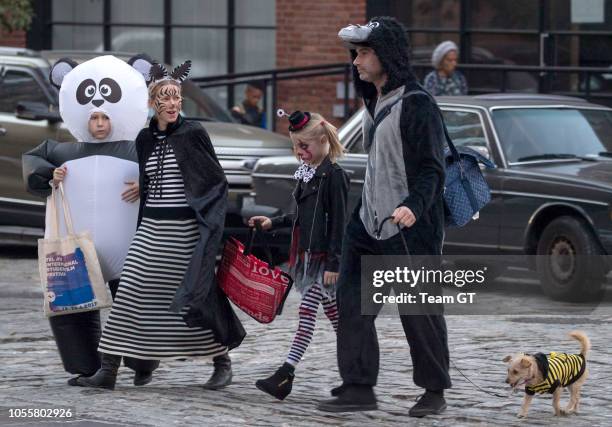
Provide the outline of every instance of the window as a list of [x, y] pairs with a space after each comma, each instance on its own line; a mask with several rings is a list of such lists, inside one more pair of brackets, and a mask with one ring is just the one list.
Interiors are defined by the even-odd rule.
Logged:
[[539, 17], [539, 2], [532, 0], [471, 0], [469, 5], [470, 23], [472, 28], [477, 29], [494, 29], [498, 30], [519, 29], [537, 29]]
[[580, 70], [570, 72], [557, 70], [545, 72], [521, 70], [503, 72], [505, 66], [559, 66], [612, 68], [612, 51], [609, 47], [612, 34], [612, 0], [386, 0], [367, 0], [367, 18], [387, 15], [396, 17], [407, 27], [413, 66], [418, 77], [422, 79], [431, 69], [430, 60], [433, 49], [443, 40], [454, 40], [460, 48], [460, 64], [470, 64], [461, 70], [466, 77], [470, 94], [497, 92], [541, 92], [583, 97], [601, 104], [612, 105], [612, 72], [587, 73]]
[[8, 70], [0, 82], [0, 112], [10, 113], [14, 113], [18, 103], [24, 101], [41, 103], [45, 105], [49, 105], [49, 100], [38, 83], [31, 74], [24, 71], [14, 70]]
[[191, 118], [202, 118], [208, 120], [226, 122], [232, 122], [234, 121], [227, 110], [218, 105], [214, 99], [208, 95], [192, 82], [188, 81], [183, 84], [182, 93], [183, 97], [182, 110], [184, 116]]
[[523, 109], [503, 109], [494, 111], [493, 118], [503, 149], [509, 162], [517, 162], [541, 159], [551, 155], [570, 155], [581, 156], [596, 155], [601, 152], [612, 151], [612, 113], [605, 110], [587, 110], [556, 108], [527, 108]]
[[362, 108], [345, 122], [339, 130], [338, 128], [338, 134], [340, 141], [349, 153], [358, 154], [365, 154], [363, 147], [361, 127], [363, 116], [365, 110]]
[[490, 154], [480, 117], [477, 113], [471, 112], [447, 110], [443, 110], [444, 120], [451, 139], [456, 147], [467, 146], [478, 151], [486, 157], [490, 159]]
[[[175, 65], [189, 59], [193, 60], [190, 76], [193, 78], [276, 68], [276, 0], [129, 0], [52, 0], [51, 40], [46, 48], [137, 53], [144, 52], [159, 61]], [[236, 86], [230, 94], [225, 87], [214, 88], [206, 92], [226, 108], [242, 100], [243, 87]]]
[[364, 150], [362, 133], [358, 132], [353, 138], [350, 145], [348, 152], [354, 154], [365, 154], [365, 150]]

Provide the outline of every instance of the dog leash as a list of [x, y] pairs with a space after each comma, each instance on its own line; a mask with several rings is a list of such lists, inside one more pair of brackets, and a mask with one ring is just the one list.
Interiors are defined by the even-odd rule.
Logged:
[[[480, 391], [489, 395], [500, 398], [507, 399], [508, 396], [493, 392], [487, 390], [477, 385], [464, 374], [461, 369], [459, 369], [452, 359], [448, 358], [451, 366], [466, 380], [473, 386]], [[409, 259], [410, 268], [412, 268], [412, 261], [410, 252], [405, 237], [401, 231], [401, 227], [399, 223], [395, 225], [397, 225], [398, 231], [402, 241], [404, 248]], [[376, 236], [379, 240], [382, 232], [382, 228], [385, 223], [389, 220], [393, 220], [395, 218], [393, 216], [389, 216], [383, 219], [376, 231]]]

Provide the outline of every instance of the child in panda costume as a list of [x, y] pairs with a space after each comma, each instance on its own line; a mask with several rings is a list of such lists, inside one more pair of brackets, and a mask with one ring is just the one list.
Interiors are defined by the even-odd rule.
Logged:
[[[138, 162], [134, 139], [147, 120], [148, 109], [147, 105], [148, 93], [144, 75], [136, 69], [141, 56], [134, 57], [127, 63], [113, 56], [103, 56], [78, 64], [67, 58], [60, 59], [51, 69], [50, 80], [59, 90], [60, 113], [65, 124], [78, 143], [49, 140], [23, 155], [23, 174], [28, 191], [43, 198], [51, 195], [51, 186], [63, 182], [66, 197], [77, 233], [88, 230], [92, 235], [104, 277], [108, 282], [114, 298], [128, 248], [135, 232], [138, 214], [138, 192]], [[101, 330], [99, 310], [51, 317], [50, 324], [66, 371], [79, 376], [69, 380], [68, 385], [77, 385], [77, 377], [93, 375], [100, 367], [100, 357], [97, 351]], [[136, 371], [134, 385], [143, 385], [150, 382], [153, 370], [159, 365], [159, 361], [124, 358], [124, 364]], [[65, 232], [65, 226], [61, 223], [60, 231]]]

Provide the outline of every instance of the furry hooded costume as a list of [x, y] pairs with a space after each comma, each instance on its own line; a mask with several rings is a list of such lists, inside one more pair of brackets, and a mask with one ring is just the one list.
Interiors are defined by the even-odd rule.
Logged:
[[[363, 113], [364, 149], [368, 157], [362, 197], [350, 218], [343, 238], [341, 267], [337, 285], [339, 320], [337, 335], [337, 356], [343, 391], [336, 399], [320, 403], [318, 409], [333, 412], [377, 409], [376, 398], [372, 390], [377, 383], [379, 370], [379, 349], [375, 326], [376, 315], [364, 315], [362, 309], [363, 291], [359, 286], [364, 273], [361, 266], [362, 256], [405, 255], [404, 237], [411, 255], [439, 255], [441, 250], [444, 222], [443, 194], [444, 182], [443, 145], [444, 135], [439, 111], [435, 102], [419, 85], [411, 70], [405, 33], [401, 25], [391, 17], [374, 18], [365, 26], [349, 26], [339, 31], [339, 37], [350, 46], [352, 59], [361, 58], [356, 51], [358, 47], [371, 47], [381, 63], [385, 76], [369, 76], [376, 80], [384, 81], [379, 93], [373, 84], [360, 79], [355, 66], [353, 72], [356, 90], [363, 97], [367, 107]], [[428, 390], [409, 414], [416, 416], [439, 413], [446, 407], [441, 391], [451, 386], [446, 325], [442, 315], [401, 315], [403, 328], [410, 347], [415, 385]], [[401, 230], [402, 236], [398, 236], [398, 227], [389, 221], [382, 222], [401, 206], [409, 208], [417, 219], [412, 226]], [[421, 257], [419, 261], [433, 258], [426, 268], [437, 268], [437, 256]], [[364, 54], [364, 64], [372, 57]], [[375, 128], [374, 117], [379, 119]]]
[[347, 44], [354, 62], [359, 47], [369, 47], [373, 49], [381, 64], [387, 79], [379, 95], [374, 84], [360, 79], [357, 69], [353, 64], [355, 90], [363, 97], [367, 109], [363, 117], [363, 134], [367, 136], [374, 123], [374, 119], [385, 107], [389, 107], [390, 113], [378, 126], [372, 139], [364, 138], [364, 149], [369, 155], [360, 213], [361, 218], [370, 236], [385, 239], [392, 237], [398, 232], [396, 226], [389, 222], [384, 223], [380, 237], [375, 232], [384, 218], [391, 215], [398, 206], [407, 206], [413, 213], [418, 221], [408, 231], [410, 243], [414, 254], [440, 254], [442, 245], [444, 209], [442, 196], [444, 185], [443, 145], [445, 140], [439, 111], [435, 102], [419, 84], [411, 68], [408, 50], [408, 42], [404, 27], [393, 18], [387, 17], [374, 18], [365, 26], [351, 25], [340, 30], [339, 37]]
[[[372, 47], [387, 74], [388, 79], [382, 90], [383, 95], [398, 87], [412, 82], [416, 83], [417, 79], [412, 69], [408, 55], [409, 45], [405, 28], [396, 19], [389, 17], [375, 17], [365, 26], [349, 26], [340, 31], [339, 36], [349, 48], [353, 62], [357, 55], [356, 48], [361, 47]], [[377, 93], [376, 88], [372, 83], [361, 80], [355, 66], [352, 67], [353, 80], [357, 93], [365, 99], [369, 100], [376, 97]], [[371, 30], [358, 32], [365, 27]]]

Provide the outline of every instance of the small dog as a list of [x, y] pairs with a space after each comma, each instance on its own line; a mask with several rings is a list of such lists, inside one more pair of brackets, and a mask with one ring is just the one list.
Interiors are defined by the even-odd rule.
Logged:
[[[581, 349], [579, 354], [557, 353], [553, 352], [547, 355], [540, 353], [532, 355], [523, 353], [513, 356], [506, 356], [502, 361], [508, 363], [508, 371], [506, 382], [515, 390], [521, 386], [525, 386], [525, 397], [518, 417], [526, 417], [531, 402], [535, 394], [551, 393], [553, 397], [553, 407], [555, 416], [567, 415], [578, 412], [580, 391], [588, 376], [588, 370], [586, 366], [586, 359], [590, 346], [590, 341], [584, 332], [574, 331], [568, 335], [580, 343]], [[560, 396], [566, 386], [570, 391], [570, 399], [568, 404], [563, 410], [560, 406]]]

